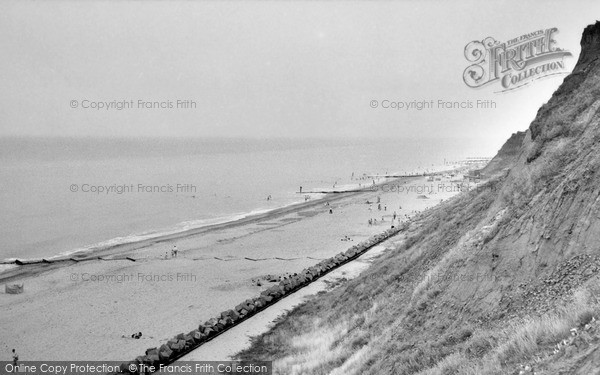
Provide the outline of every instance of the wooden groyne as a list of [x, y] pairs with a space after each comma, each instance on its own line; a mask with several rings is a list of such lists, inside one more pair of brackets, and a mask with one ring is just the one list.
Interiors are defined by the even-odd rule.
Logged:
[[157, 370], [161, 364], [167, 365], [173, 362], [254, 315], [272, 305], [279, 300], [306, 286], [335, 269], [357, 258], [373, 247], [395, 235], [405, 229], [407, 224], [403, 224], [400, 228], [391, 228], [364, 241], [351, 247], [347, 250], [324, 260], [298, 273], [286, 278], [277, 284], [261, 292], [259, 296], [251, 299], [247, 299], [233, 308], [222, 312], [217, 316], [210, 319], [188, 333], [180, 333], [161, 346], [147, 349], [145, 355], [136, 357], [133, 361], [121, 363], [119, 372], [110, 374], [140, 374], [139, 368], [149, 369], [152, 365]]
[[44, 264], [55, 264], [67, 262], [79, 262], [99, 260], [111, 261], [124, 260], [135, 262], [138, 260], [128, 256], [114, 257], [116, 256], [104, 257], [97, 257], [72, 257], [66, 258], [48, 259], [44, 258], [40, 259], [16, 259], [8, 261], [4, 261], [0, 262], [0, 264], [6, 264], [4, 265], [14, 264], [20, 266], [24, 266]]

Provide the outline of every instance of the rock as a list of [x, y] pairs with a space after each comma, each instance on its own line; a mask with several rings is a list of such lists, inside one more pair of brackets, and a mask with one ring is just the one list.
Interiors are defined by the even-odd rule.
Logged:
[[161, 361], [168, 360], [173, 354], [172, 350], [165, 344], [164, 344], [160, 347], [159, 352], [159, 357]]
[[206, 336], [202, 334], [199, 330], [193, 330], [195, 331], [191, 331], [190, 334], [191, 335], [193, 339], [195, 344], [198, 344], [203, 342]]
[[204, 332], [203, 334], [207, 336], [205, 337], [209, 337], [215, 334], [216, 332], [216, 330], [211, 327], [207, 327]]
[[190, 334], [188, 334], [184, 336], [183, 340], [184, 340], [186, 344], [186, 348], [187, 348], [191, 347], [195, 345], [195, 341], [193, 336]]
[[210, 318], [212, 319], [209, 319], [208, 324], [209, 322], [209, 325], [213, 326], [217, 324], [218, 323], [218, 319], [214, 318]]

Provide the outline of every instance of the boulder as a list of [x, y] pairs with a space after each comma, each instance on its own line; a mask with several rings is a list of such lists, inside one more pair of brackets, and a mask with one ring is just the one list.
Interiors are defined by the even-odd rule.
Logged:
[[213, 336], [216, 332], [216, 330], [212, 327], [206, 327], [204, 332], [202, 333], [207, 337]]
[[176, 340], [176, 342], [173, 342], [173, 340], [170, 340], [167, 344], [171, 351], [172, 351], [175, 353], [180, 353], [184, 351], [186, 344], [187, 343], [183, 340]]
[[159, 350], [159, 359], [162, 361], [166, 361], [170, 359], [174, 354], [172, 350], [166, 345], [162, 345]]
[[186, 345], [186, 349], [194, 346], [195, 344], [195, 340], [193, 336], [189, 333], [185, 335], [184, 334], [183, 340], [185, 341]]
[[190, 335], [193, 339], [195, 344], [199, 344], [203, 342], [205, 337], [199, 330], [194, 330], [190, 332]]
[[147, 361], [147, 365], [150, 366], [158, 367], [160, 360], [159, 356], [158, 351], [155, 353], [146, 355]]
[[[240, 318], [240, 316], [238, 312], [234, 310], [229, 310], [231, 311], [230, 315], [229, 315], [233, 322], [235, 322], [239, 320]], [[270, 296], [269, 298], [271, 298]]]

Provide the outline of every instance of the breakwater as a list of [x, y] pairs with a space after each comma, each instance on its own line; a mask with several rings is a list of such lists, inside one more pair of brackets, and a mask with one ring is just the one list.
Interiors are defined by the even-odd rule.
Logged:
[[279, 300], [314, 281], [340, 266], [357, 258], [373, 247], [395, 235], [405, 229], [407, 223], [397, 228], [392, 228], [371, 237], [330, 258], [323, 260], [316, 264], [286, 278], [277, 284], [272, 286], [261, 292], [259, 296], [244, 301], [233, 308], [222, 312], [217, 316], [210, 319], [188, 333], [180, 333], [161, 346], [147, 349], [144, 355], [139, 356], [132, 360], [121, 364], [119, 372], [112, 374], [142, 374], [138, 369], [158, 368], [160, 364], [165, 365], [173, 362], [226, 331], [261, 311], [272, 305]]

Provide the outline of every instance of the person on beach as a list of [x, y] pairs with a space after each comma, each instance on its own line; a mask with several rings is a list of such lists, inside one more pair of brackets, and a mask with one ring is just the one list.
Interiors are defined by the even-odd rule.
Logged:
[[330, 207], [329, 212], [331, 214], [333, 214], [333, 211]]
[[302, 193], [302, 186], [299, 187], [299, 192]]
[[15, 349], [13, 347], [12, 352], [12, 354], [13, 364], [15, 372], [17, 371], [18, 362], [19, 358], [18, 354], [17, 354]]
[[397, 216], [396, 210], [395, 212], [394, 210], [393, 216], [393, 220], [395, 220]]
[[176, 245], [174, 245], [172, 251], [172, 257], [177, 257], [178, 249]]

